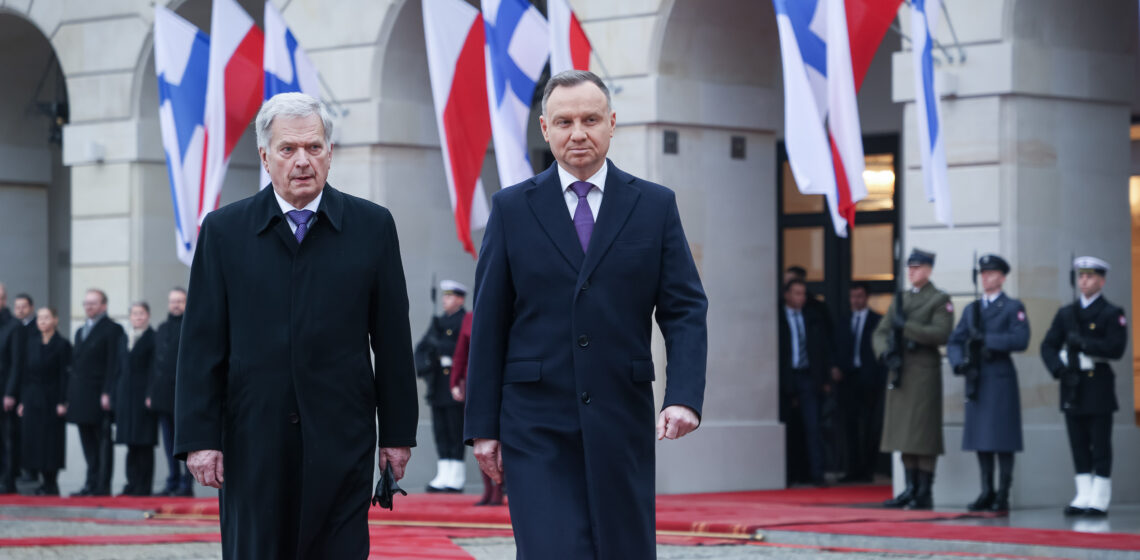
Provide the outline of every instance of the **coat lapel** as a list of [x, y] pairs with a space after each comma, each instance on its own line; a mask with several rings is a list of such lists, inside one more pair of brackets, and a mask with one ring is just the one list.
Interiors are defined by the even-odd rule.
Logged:
[[584, 256], [572, 219], [570, 218], [555, 164], [534, 178], [531, 185], [527, 187], [527, 200], [540, 225], [565, 259], [576, 271], [581, 269]]
[[257, 199], [254, 226], [254, 230], [259, 236], [271, 228], [290, 252], [295, 256], [299, 249], [299, 245], [280, 209], [271, 187], [267, 187], [256, 195]]
[[611, 246], [624, 226], [641, 193], [632, 184], [634, 177], [616, 168], [613, 163], [607, 161], [609, 167], [602, 201], [578, 281], [579, 286], [592, 273]]

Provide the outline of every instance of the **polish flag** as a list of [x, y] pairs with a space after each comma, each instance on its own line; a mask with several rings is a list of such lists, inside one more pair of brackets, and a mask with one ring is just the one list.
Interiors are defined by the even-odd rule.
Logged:
[[591, 45], [577, 17], [569, 5], [568, 0], [548, 0], [547, 11], [550, 31], [551, 49], [551, 76], [567, 70], [589, 70], [589, 63], [591, 52]]
[[260, 108], [264, 84], [263, 61], [264, 37], [250, 16], [233, 0], [213, 0], [211, 20], [211, 39], [204, 120], [205, 124], [205, 156], [203, 164], [203, 179], [198, 200], [198, 223], [217, 206], [229, 161], [236, 144]]
[[422, 5], [429, 73], [450, 198], [459, 239], [467, 252], [476, 257], [471, 231], [485, 227], [489, 212], [480, 173], [492, 132], [490, 119], [484, 55], [484, 23], [480, 11], [463, 0], [423, 0]]

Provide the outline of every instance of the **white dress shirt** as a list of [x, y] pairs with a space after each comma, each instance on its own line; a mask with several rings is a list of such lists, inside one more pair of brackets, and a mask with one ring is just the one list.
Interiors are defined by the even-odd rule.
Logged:
[[1082, 294], [1080, 295], [1081, 307], [1082, 309], [1086, 308], [1096, 301], [1101, 295], [1101, 292], [1098, 292], [1092, 296], [1087, 298]]
[[314, 199], [303, 208], [296, 208], [286, 201], [274, 190], [273, 193], [281, 209], [292, 232], [295, 234], [298, 226], [289, 217], [288, 212], [296, 210], [309, 210], [313, 212], [308, 223], [310, 227], [314, 224], [317, 218], [317, 210], [323, 194], [323, 188]]
[[[602, 200], [608, 171], [608, 162], [604, 161], [602, 167], [586, 181], [595, 186], [586, 194], [586, 199], [594, 219], [596, 221]], [[571, 184], [579, 180], [567, 171], [559, 163], [557, 167], [558, 173], [570, 216], [572, 220], [578, 204], [578, 195], [570, 188]]]
[[993, 294], [983, 294], [983, 309], [989, 308], [987, 307], [992, 304], [1002, 295], [1003, 291], [999, 291]]

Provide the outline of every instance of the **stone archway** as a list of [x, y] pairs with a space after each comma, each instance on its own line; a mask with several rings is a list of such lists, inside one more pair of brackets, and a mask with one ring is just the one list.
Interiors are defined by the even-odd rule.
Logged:
[[68, 122], [70, 109], [67, 86], [54, 47], [36, 25], [21, 15], [0, 8], [0, 73], [5, 76], [5, 86], [0, 91], [0, 177], [0, 261], [3, 265], [0, 281], [7, 285], [9, 300], [18, 293], [31, 294], [37, 306], [53, 306], [64, 318], [60, 326], [64, 332], [68, 326], [66, 318], [70, 305], [71, 217], [70, 170], [62, 162], [63, 126]]

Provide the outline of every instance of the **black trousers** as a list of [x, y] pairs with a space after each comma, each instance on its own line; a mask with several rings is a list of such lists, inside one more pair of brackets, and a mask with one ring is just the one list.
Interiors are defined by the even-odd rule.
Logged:
[[1111, 444], [1112, 414], [1085, 415], [1067, 414], [1065, 418], [1076, 474], [1086, 474], [1091, 473], [1101, 477], [1110, 478], [1112, 465], [1112, 449]]
[[882, 429], [884, 393], [881, 386], [863, 378], [873, 373], [854, 370], [847, 373], [848, 377], [839, 385], [840, 397], [844, 419], [844, 431], [847, 474], [853, 478], [870, 477], [875, 471], [880, 453], [879, 447]]
[[15, 480], [20, 468], [20, 420], [14, 409], [7, 412], [0, 411], [0, 486], [15, 491]]
[[125, 467], [127, 480], [125, 494], [139, 496], [148, 496], [152, 494], [155, 462], [154, 457], [154, 446], [148, 445], [129, 445]]
[[439, 459], [464, 460], [463, 428], [463, 421], [464, 407], [457, 402], [458, 406], [432, 406], [433, 434]]
[[82, 448], [87, 466], [86, 473], [85, 489], [97, 495], [109, 495], [113, 468], [113, 448], [111, 436], [111, 418], [109, 413], [103, 413], [103, 420], [97, 424], [77, 424]]
[[194, 479], [183, 462], [176, 459], [173, 454], [174, 442], [173, 416], [168, 413], [156, 413], [163, 442], [164, 451], [163, 456], [168, 466], [168, 474], [163, 492], [171, 492], [181, 490], [189, 490]]

